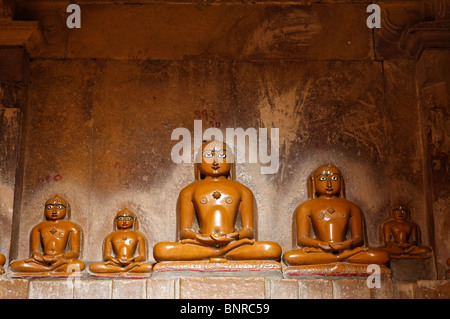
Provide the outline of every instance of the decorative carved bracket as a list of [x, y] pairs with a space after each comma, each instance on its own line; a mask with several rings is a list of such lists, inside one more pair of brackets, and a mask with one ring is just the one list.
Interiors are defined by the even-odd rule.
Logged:
[[16, 3], [12, 0], [0, 0], [0, 46], [23, 47], [29, 52], [39, 52], [45, 42], [39, 27], [39, 22], [35, 21], [15, 21], [13, 20], [15, 5], [17, 5], [20, 1]]
[[450, 0], [425, 0], [423, 1], [413, 1], [379, 2], [382, 12], [382, 24], [380, 29], [376, 31], [377, 40], [377, 52], [381, 54], [384, 58], [393, 57], [402, 52], [406, 53], [407, 57], [417, 59], [425, 48], [450, 48]]

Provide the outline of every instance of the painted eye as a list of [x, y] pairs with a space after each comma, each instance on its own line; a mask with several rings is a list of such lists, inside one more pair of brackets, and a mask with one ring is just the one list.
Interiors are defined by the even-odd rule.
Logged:
[[320, 177], [319, 180], [321, 181], [325, 181], [326, 179], [326, 177]]
[[133, 219], [131, 217], [127, 217], [127, 221], [131, 221]]
[[59, 210], [61, 210], [65, 207], [62, 205], [58, 205], [55, 207]]
[[226, 154], [222, 153], [221, 153], [217, 155], [219, 156], [217, 157], [222, 158], [226, 158]]
[[47, 205], [46, 208], [51, 210], [52, 209], [54, 208], [54, 205]]
[[205, 153], [203, 156], [206, 158], [212, 158], [213, 154], [212, 156], [212, 153]]
[[333, 176], [330, 178], [334, 181], [340, 180], [339, 179], [339, 177], [335, 176]]

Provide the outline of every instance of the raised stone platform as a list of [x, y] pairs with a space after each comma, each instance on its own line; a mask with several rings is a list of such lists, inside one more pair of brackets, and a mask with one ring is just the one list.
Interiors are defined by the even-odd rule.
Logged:
[[190, 277], [168, 278], [130, 279], [94, 279], [90, 278], [66, 279], [15, 279], [0, 275], [0, 299], [193, 299], [197, 298], [210, 299], [218, 298], [227, 299], [242, 299], [246, 298], [259, 299], [404, 299], [426, 299], [431, 298], [450, 299], [450, 280], [442, 280], [419, 281], [412, 283], [393, 283], [391, 279], [382, 280], [380, 288], [368, 288], [366, 280], [362, 279], [328, 280], [324, 279], [294, 279], [251, 277]]
[[187, 276], [185, 277], [197, 276], [232, 277], [230, 276], [244, 277], [248, 276], [253, 277], [282, 277], [282, 267], [280, 263], [275, 261], [260, 260], [240, 261], [235, 261], [223, 259], [219, 260], [181, 261], [159, 262], [153, 268], [154, 277], [174, 277]]

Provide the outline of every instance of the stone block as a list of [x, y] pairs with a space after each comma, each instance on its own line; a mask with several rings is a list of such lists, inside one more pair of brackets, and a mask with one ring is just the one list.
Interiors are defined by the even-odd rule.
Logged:
[[73, 299], [74, 293], [74, 286], [73, 279], [67, 280], [58, 280], [30, 280], [29, 287], [29, 299]]
[[299, 288], [299, 299], [333, 299], [333, 281], [329, 280], [319, 279], [304, 279], [298, 280]]
[[431, 280], [435, 278], [435, 266], [433, 261], [433, 257], [428, 259], [391, 259], [390, 264], [390, 268], [392, 272], [392, 279], [397, 282], [415, 282], [418, 280]]
[[112, 280], [96, 280], [84, 279], [82, 280], [74, 280], [74, 299], [112, 299]]
[[[75, 32], [69, 32], [67, 38], [62, 38], [56, 43], [52, 43], [53, 50], [46, 52], [50, 56], [56, 52], [68, 58], [96, 58], [172, 60], [193, 59], [230, 59], [234, 58], [271, 59], [333, 59], [366, 60], [373, 57], [372, 30], [367, 27], [365, 21], [367, 4], [343, 3], [338, 4], [323, 3], [308, 5], [302, 4], [257, 4], [231, 3], [200, 7], [192, 3], [180, 3], [176, 5], [168, 5], [161, 3], [154, 3], [150, 6], [142, 6], [116, 5], [112, 6], [90, 5], [83, 7], [83, 27]], [[58, 50], [62, 45], [61, 41], [67, 41], [66, 51], [62, 52]], [[65, 25], [57, 27], [59, 33], [64, 33]]]
[[147, 280], [139, 279], [118, 279], [112, 281], [112, 299], [145, 299], [147, 291]]
[[380, 287], [379, 288], [375, 287], [374, 288], [370, 288], [371, 298], [374, 299], [393, 299], [394, 297], [394, 289], [392, 280], [389, 278], [383, 278], [380, 283]]
[[269, 279], [266, 279], [266, 299], [298, 299], [299, 295], [299, 287], [298, 280], [294, 279], [286, 279], [273, 278]]
[[416, 298], [421, 299], [450, 299], [450, 280], [418, 280], [417, 283], [417, 291]]
[[370, 289], [367, 285], [367, 280], [346, 280], [337, 280], [333, 281], [333, 299], [370, 299], [371, 297]]
[[415, 282], [413, 283], [395, 282], [393, 287], [394, 293], [394, 298], [397, 299], [414, 299], [416, 296], [417, 285]]
[[265, 299], [265, 278], [240, 277], [219, 278], [213, 277], [207, 277], [203, 278], [195, 277], [188, 277], [184, 278], [180, 278], [180, 298], [183, 299]]
[[28, 295], [28, 280], [24, 279], [14, 279], [0, 278], [0, 299], [27, 299]]
[[25, 52], [23, 48], [0, 48], [0, 81], [13, 81], [20, 82], [24, 81], [25, 75], [25, 65], [26, 57]]
[[178, 278], [152, 278], [147, 281], [147, 299], [175, 299], [179, 298], [179, 289], [180, 283], [179, 285], [180, 279]]

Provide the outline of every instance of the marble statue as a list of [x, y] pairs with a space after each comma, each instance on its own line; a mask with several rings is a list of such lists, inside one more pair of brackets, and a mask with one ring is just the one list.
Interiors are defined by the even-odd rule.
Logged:
[[393, 206], [391, 209], [391, 217], [381, 225], [380, 229], [382, 240], [385, 245], [380, 248], [389, 252], [392, 258], [423, 258], [430, 257], [431, 250], [429, 247], [419, 246], [420, 234], [420, 229], [417, 224], [410, 220], [410, 211], [406, 205], [399, 204]]
[[85, 268], [85, 264], [78, 259], [80, 255], [81, 229], [78, 225], [65, 218], [68, 214], [70, 217], [70, 207], [68, 202], [57, 194], [46, 201], [44, 211], [45, 220], [34, 227], [31, 232], [31, 249], [32, 257], [27, 259], [11, 262], [10, 269], [15, 272], [28, 273], [35, 273], [40, 272], [49, 273], [80, 272]]
[[152, 263], [146, 263], [146, 239], [144, 235], [138, 231], [138, 221], [136, 215], [127, 208], [125, 208], [117, 213], [114, 220], [114, 225], [115, 231], [111, 233], [105, 238], [103, 252], [104, 262], [98, 263], [94, 263], [89, 266], [89, 270], [93, 273], [105, 273], [109, 274], [118, 273], [149, 273], [152, 269]]
[[312, 198], [298, 206], [295, 212], [297, 227], [297, 244], [303, 248], [284, 252], [283, 261], [289, 266], [312, 265], [324, 265], [332, 263], [369, 264], [386, 265], [390, 259], [389, 253], [382, 250], [363, 247], [363, 237], [362, 214], [358, 206], [344, 198], [344, 186], [342, 174], [335, 165], [322, 165], [315, 170], [311, 176]]
[[[205, 260], [212, 262], [225, 262], [229, 260], [279, 260], [281, 255], [281, 248], [277, 243], [265, 241], [255, 241], [254, 236], [253, 193], [249, 188], [234, 180], [232, 171], [233, 155], [227, 144], [217, 141], [211, 141], [202, 143], [201, 156], [201, 163], [197, 164], [196, 181], [184, 188], [179, 194], [180, 218], [180, 242], [160, 242], [155, 245], [153, 253], [156, 261]], [[235, 223], [240, 213], [242, 227], [238, 230]], [[193, 229], [194, 218], [198, 219], [199, 231]]]

